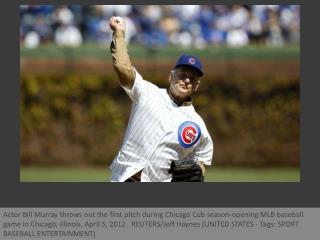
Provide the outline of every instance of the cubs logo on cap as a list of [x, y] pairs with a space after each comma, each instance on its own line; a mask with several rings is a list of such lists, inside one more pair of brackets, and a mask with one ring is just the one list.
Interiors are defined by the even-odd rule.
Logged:
[[179, 126], [178, 131], [178, 136], [179, 144], [183, 146], [184, 148], [188, 148], [194, 145], [199, 139], [201, 135], [201, 130], [199, 126], [195, 123], [191, 121], [186, 121]]
[[199, 74], [201, 76], [203, 76], [202, 65], [199, 59], [194, 56], [188, 55], [183, 54], [178, 60], [174, 68], [175, 69], [181, 66], [184, 66], [191, 67], [196, 70]]

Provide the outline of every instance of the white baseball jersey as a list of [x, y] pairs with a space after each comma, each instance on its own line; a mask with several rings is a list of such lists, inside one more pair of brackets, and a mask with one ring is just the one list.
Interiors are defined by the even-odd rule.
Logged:
[[136, 77], [132, 89], [130, 90], [123, 87], [130, 98], [133, 102], [129, 121], [121, 148], [111, 165], [112, 175], [111, 182], [122, 182], [143, 169], [141, 176], [141, 182], [170, 182], [173, 176], [167, 172], [170, 168], [171, 161], [175, 160], [192, 159], [197, 162], [201, 162], [207, 165], [211, 165], [213, 154], [213, 142], [201, 117], [195, 111], [190, 101], [179, 107], [169, 96], [166, 89], [162, 89], [151, 83], [142, 79], [141, 75], [136, 70]]

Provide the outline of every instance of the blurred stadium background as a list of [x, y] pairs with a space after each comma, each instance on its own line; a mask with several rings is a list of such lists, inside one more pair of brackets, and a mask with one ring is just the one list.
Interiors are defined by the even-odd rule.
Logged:
[[207, 180], [227, 182], [238, 181], [300, 181], [300, 125], [300, 5], [147, 5], [73, 5], [63, 6], [41, 5], [20, 5], [20, 181], [107, 181], [110, 175], [108, 167], [120, 147], [130, 110], [130, 101], [118, 84], [112, 67], [109, 46], [112, 33], [108, 26], [108, 18], [114, 15], [125, 17], [127, 22], [127, 32], [126, 37], [132, 62], [145, 78], [162, 87], [166, 87], [169, 72], [177, 59], [183, 52], [199, 56], [204, 64], [205, 75], [199, 93], [194, 99], [194, 105], [207, 124], [215, 142], [214, 165], [208, 169]]

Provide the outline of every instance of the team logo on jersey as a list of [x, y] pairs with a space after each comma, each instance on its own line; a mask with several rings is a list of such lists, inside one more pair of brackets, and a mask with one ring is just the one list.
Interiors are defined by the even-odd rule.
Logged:
[[189, 63], [191, 64], [195, 64], [196, 61], [195, 58], [189, 58]]
[[194, 145], [199, 139], [201, 135], [201, 130], [199, 126], [195, 123], [191, 121], [186, 121], [179, 126], [178, 133], [178, 138], [180, 145], [181, 145], [185, 148], [188, 148]]

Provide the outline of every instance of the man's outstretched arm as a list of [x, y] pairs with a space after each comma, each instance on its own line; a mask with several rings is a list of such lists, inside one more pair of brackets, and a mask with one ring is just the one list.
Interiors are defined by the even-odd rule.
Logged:
[[125, 29], [126, 25], [125, 21], [116, 17], [111, 17], [109, 21], [109, 25], [112, 31], [113, 31], [113, 35], [111, 44], [110, 48], [112, 56], [113, 62], [113, 66], [117, 74], [120, 84], [128, 89], [132, 89], [134, 83], [135, 75], [136, 73], [132, 67], [130, 59], [128, 53], [125, 41]]

